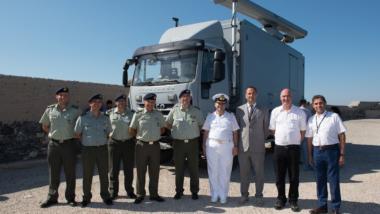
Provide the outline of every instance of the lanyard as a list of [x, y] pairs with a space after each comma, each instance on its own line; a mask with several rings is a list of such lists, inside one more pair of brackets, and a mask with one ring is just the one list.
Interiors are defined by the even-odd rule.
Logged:
[[327, 114], [327, 112], [326, 112], [323, 117], [319, 123], [318, 125], [317, 118], [316, 116], [315, 118], [317, 130], [316, 133], [318, 134], [319, 129], [321, 125]]

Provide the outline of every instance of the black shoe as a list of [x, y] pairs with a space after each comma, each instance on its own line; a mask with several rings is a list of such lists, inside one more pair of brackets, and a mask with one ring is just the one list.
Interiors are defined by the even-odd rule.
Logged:
[[192, 193], [191, 199], [192, 198], [194, 200], [198, 200], [198, 198], [199, 198], [197, 193]]
[[115, 200], [118, 196], [118, 194], [111, 194], [110, 198], [113, 200]]
[[113, 205], [113, 202], [111, 198], [109, 198], [102, 201], [107, 205]]
[[183, 195], [183, 193], [179, 192], [177, 192], [174, 197], [175, 201], [176, 200], [182, 199], [181, 198]]
[[128, 197], [132, 199], [136, 199], [137, 198], [136, 194], [132, 193], [134, 192], [130, 192], [126, 194], [128, 195]]
[[328, 213], [328, 209], [325, 207], [317, 207], [319, 208], [315, 208], [309, 211], [310, 214], [324, 214]]
[[58, 204], [58, 201], [56, 200], [47, 200], [42, 203], [40, 205], [41, 208], [47, 208], [53, 205]]
[[88, 200], [83, 200], [81, 203], [81, 207], [84, 208], [82, 207], [87, 207], [87, 205], [91, 202]]
[[331, 211], [333, 212], [331, 213], [336, 214], [341, 214], [341, 213], [339, 209], [335, 209]]
[[285, 204], [283, 201], [279, 200], [277, 200], [274, 206], [274, 207], [276, 210], [280, 210], [284, 208]]
[[156, 197], [150, 197], [149, 200], [151, 200], [159, 202], [164, 202], [165, 201], [162, 197], [158, 196], [154, 196]]
[[298, 206], [297, 202], [291, 202], [290, 205], [291, 210], [294, 212], [299, 212], [300, 210], [299, 206]]
[[140, 196], [136, 198], [134, 202], [136, 204], [140, 204], [144, 199], [144, 197]]
[[77, 202], [74, 200], [69, 200], [71, 201], [67, 201], [67, 204], [72, 207], [73, 207], [77, 206]]

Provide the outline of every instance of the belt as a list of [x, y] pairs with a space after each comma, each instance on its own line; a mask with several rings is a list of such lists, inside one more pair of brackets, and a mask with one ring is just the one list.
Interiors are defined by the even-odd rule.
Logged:
[[119, 140], [112, 138], [111, 139], [111, 140], [116, 142], [119, 143], [124, 143], [131, 140], [131, 138], [129, 139], [123, 140]]
[[301, 146], [297, 144], [283, 145], [279, 145], [275, 144], [275, 146], [285, 148], [293, 148]]
[[335, 148], [339, 145], [337, 144], [332, 144], [330, 145], [325, 145], [317, 146], [313, 146], [313, 147], [318, 149], [321, 150], [326, 150]]
[[87, 146], [83, 145], [84, 148], [97, 148], [106, 147], [107, 145], [108, 144], [104, 144], [102, 145], [95, 145]]
[[68, 139], [64, 140], [58, 140], [51, 138], [50, 139], [50, 140], [56, 143], [65, 143], [69, 142], [73, 140], [73, 138]]
[[145, 144], [154, 145], [152, 144], [157, 143], [160, 141], [149, 141], [137, 140]]
[[190, 142], [198, 139], [198, 136], [197, 138], [189, 139], [175, 139], [173, 140], [180, 141], [185, 143], [189, 143]]

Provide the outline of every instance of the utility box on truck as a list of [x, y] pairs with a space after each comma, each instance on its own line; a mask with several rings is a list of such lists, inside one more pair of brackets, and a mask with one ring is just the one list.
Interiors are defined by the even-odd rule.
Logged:
[[[279, 97], [281, 89], [290, 88], [293, 95], [293, 100], [297, 101], [304, 97], [304, 58], [301, 53], [289, 46], [288, 42], [305, 36], [307, 32], [274, 14], [246, 0], [236, 1], [243, 5], [240, 9], [243, 13], [250, 13], [245, 7], [260, 11], [254, 11], [255, 18], [259, 18], [263, 24], [262, 29], [246, 20], [238, 21], [235, 14], [233, 20], [219, 21], [210, 21], [170, 28], [162, 35], [158, 44], [138, 48], [131, 59], [127, 60], [123, 77], [123, 81], [126, 85], [128, 81], [127, 74], [128, 67], [133, 64], [135, 68], [130, 87], [129, 101], [131, 109], [136, 110], [143, 108], [143, 96], [148, 93], [153, 92], [157, 94], [156, 108], [166, 115], [178, 101], [178, 94], [185, 89], [190, 89], [192, 93], [192, 99], [193, 105], [197, 106], [206, 114], [214, 110], [214, 105], [211, 97], [217, 93], [224, 93], [230, 96], [229, 110], [233, 110], [239, 105], [245, 102], [245, 87], [252, 85], [256, 86], [258, 90], [257, 102], [271, 109], [280, 104]], [[228, 4], [229, 1], [213, 0], [218, 3]], [[236, 2], [233, 6], [236, 14]]]

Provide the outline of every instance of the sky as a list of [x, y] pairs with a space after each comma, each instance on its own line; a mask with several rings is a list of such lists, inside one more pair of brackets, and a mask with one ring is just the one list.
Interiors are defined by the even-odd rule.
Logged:
[[[0, 0], [0, 74], [112, 84], [121, 85], [122, 70], [125, 60], [133, 55], [134, 50], [139, 47], [158, 43], [161, 34], [174, 25], [171, 17], [178, 17], [180, 25], [184, 25], [211, 20], [223, 20], [231, 18], [231, 10], [219, 5], [215, 5], [211, 0]], [[305, 56], [305, 98], [309, 100], [316, 94], [324, 94], [329, 104], [346, 105], [355, 100], [366, 101], [380, 101], [380, 12], [380, 0], [321, 0], [317, 1], [301, 0], [255, 0], [254, 2], [309, 31], [307, 37], [290, 44]], [[239, 14], [239, 19], [246, 19], [256, 24], [251, 18]]]

